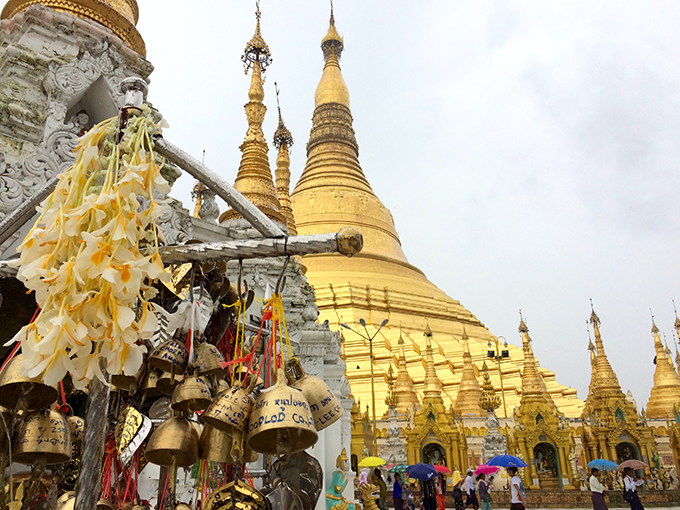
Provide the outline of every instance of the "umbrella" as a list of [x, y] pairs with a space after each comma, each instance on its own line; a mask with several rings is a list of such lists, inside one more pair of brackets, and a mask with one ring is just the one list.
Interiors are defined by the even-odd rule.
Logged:
[[434, 465], [435, 470], [439, 473], [442, 474], [451, 474], [451, 472], [446, 466], [440, 465]]
[[497, 466], [491, 466], [484, 464], [482, 464], [476, 468], [474, 472], [475, 475], [486, 474], [484, 475], [492, 474], [496, 473], [499, 469], [499, 467]]
[[622, 462], [617, 468], [618, 471], [622, 471], [626, 468], [629, 467], [634, 470], [647, 468], [648, 466], [647, 464], [641, 461], [632, 459]]
[[523, 460], [517, 457], [507, 454], [499, 455], [489, 459], [486, 463], [487, 466], [512, 467], [519, 467], [517, 468], [530, 467]]
[[388, 470], [389, 472], [394, 473], [401, 473], [406, 471], [408, 467], [408, 465], [402, 464], [396, 464], [391, 466]]
[[378, 457], [374, 456], [370, 456], [363, 459], [359, 462], [358, 467], [362, 468], [363, 467], [375, 467], [384, 465], [386, 462], [382, 459]]
[[396, 465], [394, 464], [388, 464], [383, 467], [383, 468], [389, 471], [389, 469], [393, 467], [394, 466]]
[[611, 461], [604, 459], [596, 459], [588, 463], [586, 467], [590, 468], [594, 468], [606, 471], [613, 471], [617, 469], [617, 464]]
[[462, 477], [460, 471], [457, 470], [453, 472], [452, 479], [452, 485], [455, 487], [462, 479]]
[[406, 472], [408, 477], [411, 478], [423, 481], [429, 480], [437, 476], [437, 472], [433, 465], [421, 463], [416, 464], [408, 467]]

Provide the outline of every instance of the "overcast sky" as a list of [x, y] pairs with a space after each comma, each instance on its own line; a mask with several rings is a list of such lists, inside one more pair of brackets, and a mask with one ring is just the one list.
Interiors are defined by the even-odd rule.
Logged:
[[[392, 211], [406, 256], [442, 289], [469, 309], [496, 334], [518, 344], [518, 308], [523, 310], [540, 364], [556, 372], [558, 382], [572, 386], [585, 398], [590, 376], [586, 323], [592, 298], [601, 319], [606, 350], [624, 391], [631, 390], [640, 405], [648, 400], [654, 373], [650, 307], [675, 356], [673, 299], [680, 301], [680, 199], [680, 30], [680, 6], [677, 2], [507, 1], [457, 1], [335, 0], [336, 26], [346, 42], [341, 65], [350, 96], [362, 167], [375, 192]], [[207, 165], [231, 182], [235, 179], [247, 124], [243, 110], [249, 83], [239, 58], [254, 29], [254, 1], [195, 0], [140, 0], [140, 30], [146, 42], [148, 59], [154, 64], [149, 99], [171, 123], [165, 137], [199, 158], [205, 149]], [[267, 112], [265, 132], [269, 143], [277, 123], [274, 81], [279, 83], [283, 116], [296, 141], [291, 158], [294, 184], [304, 167], [316, 86], [324, 66], [319, 44], [328, 27], [329, 5], [324, 0], [262, 0], [262, 33], [274, 55], [265, 86]], [[190, 208], [191, 179], [183, 176], [172, 193]]]

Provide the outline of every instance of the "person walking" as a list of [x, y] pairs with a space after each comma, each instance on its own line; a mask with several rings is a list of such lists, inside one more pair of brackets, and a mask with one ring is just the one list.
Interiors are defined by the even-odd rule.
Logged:
[[421, 481], [421, 488], [422, 508], [425, 510], [437, 510], [437, 504], [435, 483], [434, 480], [428, 480], [426, 481]]
[[465, 504], [465, 508], [472, 507], [476, 510], [479, 508], [479, 503], [476, 494], [474, 484], [473, 473], [472, 469], [468, 469], [467, 474], [465, 481], [465, 491], [467, 496]]
[[637, 491], [637, 487], [643, 484], [644, 481], [636, 477], [632, 468], [626, 467], [624, 470], [624, 500], [628, 502], [630, 505], [631, 510], [645, 510], [639, 498]]
[[453, 474], [452, 479], [452, 483], [453, 487], [452, 494], [456, 510], [464, 510], [464, 503], [462, 493], [462, 486], [464, 481], [459, 471], [457, 469]]
[[415, 510], [416, 503], [415, 496], [416, 487], [414, 483], [412, 483], [407, 487], [409, 488], [404, 487], [404, 489], [408, 491], [407, 498], [408, 506], [410, 510]]
[[378, 486], [380, 495], [378, 502], [379, 510], [387, 510], [387, 487], [379, 469], [375, 468], [373, 472], [374, 478], [374, 484]]
[[437, 510], [445, 510], [445, 504], [446, 482], [443, 474], [439, 474], [438, 478], [437, 489]]
[[526, 505], [526, 500], [523, 491], [523, 486], [521, 480], [517, 474], [517, 467], [508, 467], [507, 470], [508, 476], [511, 477], [510, 483], [511, 485], [511, 501], [510, 510], [524, 510]]
[[481, 505], [481, 510], [492, 510], [491, 502], [492, 500], [489, 490], [489, 487], [485, 479], [486, 477], [485, 473], [481, 473], [477, 476], [478, 484], [478, 489], [479, 497]]
[[605, 488], [598, 478], [600, 471], [596, 468], [591, 468], [591, 476], [589, 480], [592, 501], [594, 510], [608, 510], [608, 507], [606, 503], [604, 498], [605, 492]]
[[404, 500], [402, 496], [404, 492], [408, 490], [404, 485], [404, 484], [399, 473], [395, 473], [395, 480], [393, 486], [393, 502], [395, 510], [403, 510], [403, 506]]

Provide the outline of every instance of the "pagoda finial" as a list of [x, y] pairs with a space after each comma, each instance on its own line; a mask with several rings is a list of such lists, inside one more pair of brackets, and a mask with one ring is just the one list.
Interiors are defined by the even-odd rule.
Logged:
[[483, 380], [482, 391], [482, 395], [479, 400], [479, 407], [487, 412], [491, 412], [500, 407], [501, 403], [501, 398], [495, 394], [495, 390], [491, 382], [486, 363], [484, 360], [482, 368]]
[[[245, 107], [248, 124], [248, 129], [244, 141], [240, 147], [242, 156], [234, 186], [234, 188], [242, 194], [270, 218], [284, 224], [286, 220], [280, 210], [280, 203], [267, 156], [268, 148], [262, 128], [267, 106], [263, 105], [264, 95], [263, 80], [262, 75], [272, 61], [269, 49], [261, 35], [259, 1], [257, 3], [255, 34], [247, 44], [241, 59], [243, 63], [246, 74], [252, 69], [251, 83], [248, 94], [249, 100]], [[237, 212], [231, 208], [220, 216], [220, 223], [243, 217]]]
[[483, 416], [483, 413], [479, 406], [479, 402], [482, 395], [482, 390], [476, 377], [475, 371], [469, 347], [469, 338], [463, 325], [463, 333], [462, 337], [463, 343], [463, 369], [454, 407], [456, 413], [462, 416], [471, 416], [469, 415]]
[[390, 363], [387, 380], [388, 386], [388, 394], [384, 401], [389, 408], [396, 407], [398, 402], [395, 393], [395, 379], [392, 366]]
[[424, 384], [424, 396], [423, 401], [437, 402], [444, 403], [441, 394], [441, 387], [439, 379], [436, 372], [436, 367], [434, 361], [432, 345], [432, 333], [428, 324], [424, 333], [426, 340], [426, 370]]
[[397, 371], [397, 375], [395, 383], [395, 397], [397, 401], [397, 412], [400, 414], [407, 414], [413, 405], [419, 405], [419, 400], [414, 388], [413, 382], [408, 372], [405, 350], [405, 343], [400, 326], [400, 336], [398, 341], [399, 351]]
[[282, 117], [279, 99], [279, 89], [277, 83], [275, 82], [276, 95], [279, 118], [279, 124], [273, 138], [273, 145], [278, 149], [276, 172], [275, 170], [277, 194], [280, 206], [280, 213], [284, 216], [287, 227], [291, 235], [297, 235], [297, 231], [290, 196], [290, 177], [291, 179], [289, 150], [293, 143], [293, 138], [291, 133], [286, 127]]
[[333, 0], [330, 0], [330, 25], [334, 25], [335, 23], [333, 5]]
[[520, 322], [518, 330], [518, 332], [523, 333], [528, 333], [529, 330], [525, 322], [524, 322], [521, 309], [519, 311], [520, 318]]

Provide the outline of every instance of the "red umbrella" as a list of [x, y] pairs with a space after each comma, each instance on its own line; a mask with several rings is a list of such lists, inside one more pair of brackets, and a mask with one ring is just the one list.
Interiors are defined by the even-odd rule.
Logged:
[[499, 469], [499, 467], [497, 466], [489, 466], [485, 464], [482, 464], [475, 469], [474, 474], [476, 475], [483, 474], [487, 475], [496, 473]]
[[383, 466], [384, 469], [388, 470], [396, 465], [394, 464], [391, 464]]
[[451, 472], [446, 466], [440, 465], [434, 465], [435, 470], [439, 473], [442, 474], [451, 474]]
[[647, 468], [648, 466], [647, 464], [641, 461], [632, 459], [622, 462], [617, 468], [618, 471], [623, 471], [627, 466], [635, 470]]

